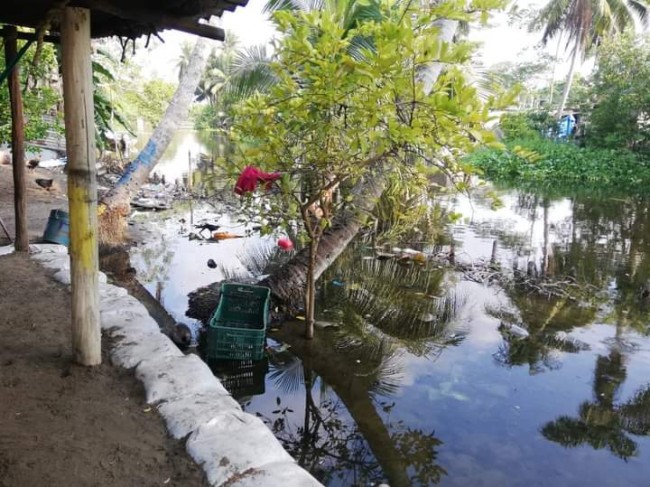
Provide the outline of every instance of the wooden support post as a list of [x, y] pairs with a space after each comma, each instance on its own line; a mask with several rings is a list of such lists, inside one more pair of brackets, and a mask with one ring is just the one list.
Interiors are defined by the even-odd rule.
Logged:
[[193, 186], [192, 167], [192, 156], [191, 151], [188, 151], [188, 184], [187, 182], [188, 193], [192, 193]]
[[101, 363], [101, 337], [99, 321], [97, 221], [96, 154], [90, 35], [90, 11], [82, 8], [66, 7], [63, 14], [61, 29], [62, 63], [67, 153], [69, 211], [70, 215], [70, 243], [72, 302], [72, 343], [75, 360], [82, 365], [96, 365]]
[[[8, 80], [12, 120], [12, 154], [14, 194], [15, 228], [16, 235], [14, 245], [16, 251], [27, 252], [29, 248], [25, 195], [26, 191], [25, 174], [24, 129], [24, 124], [22, 98], [19, 75], [19, 68], [16, 64], [9, 75]], [[5, 60], [8, 67], [18, 54], [17, 47], [17, 28], [12, 26], [5, 26]]]

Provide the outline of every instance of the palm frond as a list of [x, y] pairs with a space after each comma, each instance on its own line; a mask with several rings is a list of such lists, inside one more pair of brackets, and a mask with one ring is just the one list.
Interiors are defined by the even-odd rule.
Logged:
[[269, 0], [265, 6], [262, 12], [269, 13], [286, 10], [290, 11], [303, 12], [321, 10], [324, 4], [324, 0]]
[[269, 374], [269, 379], [273, 381], [276, 387], [285, 394], [295, 394], [304, 383], [303, 363], [296, 357], [292, 355], [290, 360], [284, 364], [275, 366]]

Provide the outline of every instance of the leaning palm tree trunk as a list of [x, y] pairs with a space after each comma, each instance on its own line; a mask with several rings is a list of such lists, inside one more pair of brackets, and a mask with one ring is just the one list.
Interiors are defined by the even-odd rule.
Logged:
[[[317, 250], [314, 265], [314, 282], [332, 264], [354, 238], [365, 223], [369, 214], [386, 187], [387, 179], [387, 168], [380, 165], [366, 175], [352, 190], [353, 204], [338, 217], [330, 230], [325, 232], [321, 237]], [[310, 256], [309, 247], [305, 247], [289, 262], [263, 281], [281, 301], [288, 303], [300, 303], [304, 298]]]
[[[366, 176], [353, 188], [351, 209], [344, 212], [336, 218], [331, 228], [324, 232], [317, 250], [314, 269], [314, 280], [315, 282], [347, 247], [361, 229], [387, 185], [389, 172], [384, 161], [379, 161], [368, 168]], [[276, 272], [264, 280], [262, 284], [269, 287], [275, 296], [286, 303], [298, 303], [303, 301], [307, 280], [307, 272], [309, 260], [309, 248], [305, 247], [294, 258]], [[419, 74], [426, 93], [432, 90], [444, 67], [444, 63], [434, 62]], [[439, 29], [441, 43], [451, 43], [458, 27], [458, 21], [442, 19], [433, 26]]]
[[556, 118], [560, 119], [564, 110], [569, 95], [575, 72], [576, 63], [579, 53], [578, 43], [576, 43], [572, 54], [572, 58], [565, 86], [563, 92], [560, 104], [556, 113]]
[[120, 179], [115, 186], [101, 201], [99, 206], [100, 226], [99, 238], [101, 243], [118, 243], [123, 240], [126, 217], [129, 213], [131, 199], [147, 180], [149, 175], [167, 148], [178, 126], [186, 117], [196, 89], [206, 65], [206, 40], [199, 38], [194, 47], [187, 66], [183, 71], [178, 87], [162, 119], [144, 148], [132, 162], [128, 165]]

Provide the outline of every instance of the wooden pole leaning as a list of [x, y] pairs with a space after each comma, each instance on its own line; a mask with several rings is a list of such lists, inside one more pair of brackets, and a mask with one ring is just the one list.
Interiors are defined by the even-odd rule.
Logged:
[[[7, 79], [10, 97], [12, 128], [12, 134], [11, 139], [14, 191], [15, 237], [14, 247], [17, 252], [27, 252], [29, 248], [25, 193], [26, 195], [24, 144], [25, 137], [22, 95], [19, 76], [19, 68], [17, 63], [11, 71]], [[5, 59], [8, 67], [18, 55], [17, 44], [17, 28], [12, 26], [5, 26]]]
[[90, 34], [90, 11], [82, 8], [65, 7], [62, 18], [61, 29], [62, 62], [68, 175], [68, 191], [70, 222], [70, 246], [72, 301], [72, 343], [75, 360], [82, 365], [96, 365], [101, 363], [101, 336], [99, 318], [98, 272], [97, 211], [96, 156]]

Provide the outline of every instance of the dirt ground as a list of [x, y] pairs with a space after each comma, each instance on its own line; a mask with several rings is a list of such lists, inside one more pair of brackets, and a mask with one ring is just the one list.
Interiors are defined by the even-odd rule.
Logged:
[[[40, 241], [43, 235], [51, 209], [58, 209], [67, 210], [67, 189], [65, 175], [60, 172], [55, 172], [38, 168], [34, 170], [26, 169], [27, 205], [28, 229], [30, 242]], [[13, 238], [15, 233], [13, 199], [13, 175], [11, 166], [0, 164], [0, 217], [9, 231]], [[42, 188], [35, 183], [36, 178], [54, 179], [52, 188], [48, 191]], [[6, 245], [8, 242], [4, 233], [0, 227], [0, 245]]]
[[[202, 472], [186, 454], [183, 442], [168, 438], [162, 419], [144, 401], [144, 391], [131, 372], [109, 366], [107, 358], [100, 367], [86, 368], [74, 365], [71, 361], [69, 291], [47, 276], [45, 270], [26, 256], [14, 254], [0, 258], [0, 487], [63, 486], [207, 486]], [[28, 212], [30, 241], [41, 240], [50, 209], [66, 208], [64, 175], [55, 175], [55, 188], [47, 193], [32, 181], [37, 177], [52, 177], [49, 171], [28, 172]], [[0, 166], [0, 215], [13, 235], [13, 195], [11, 167]], [[0, 230], [0, 245], [7, 244]]]

